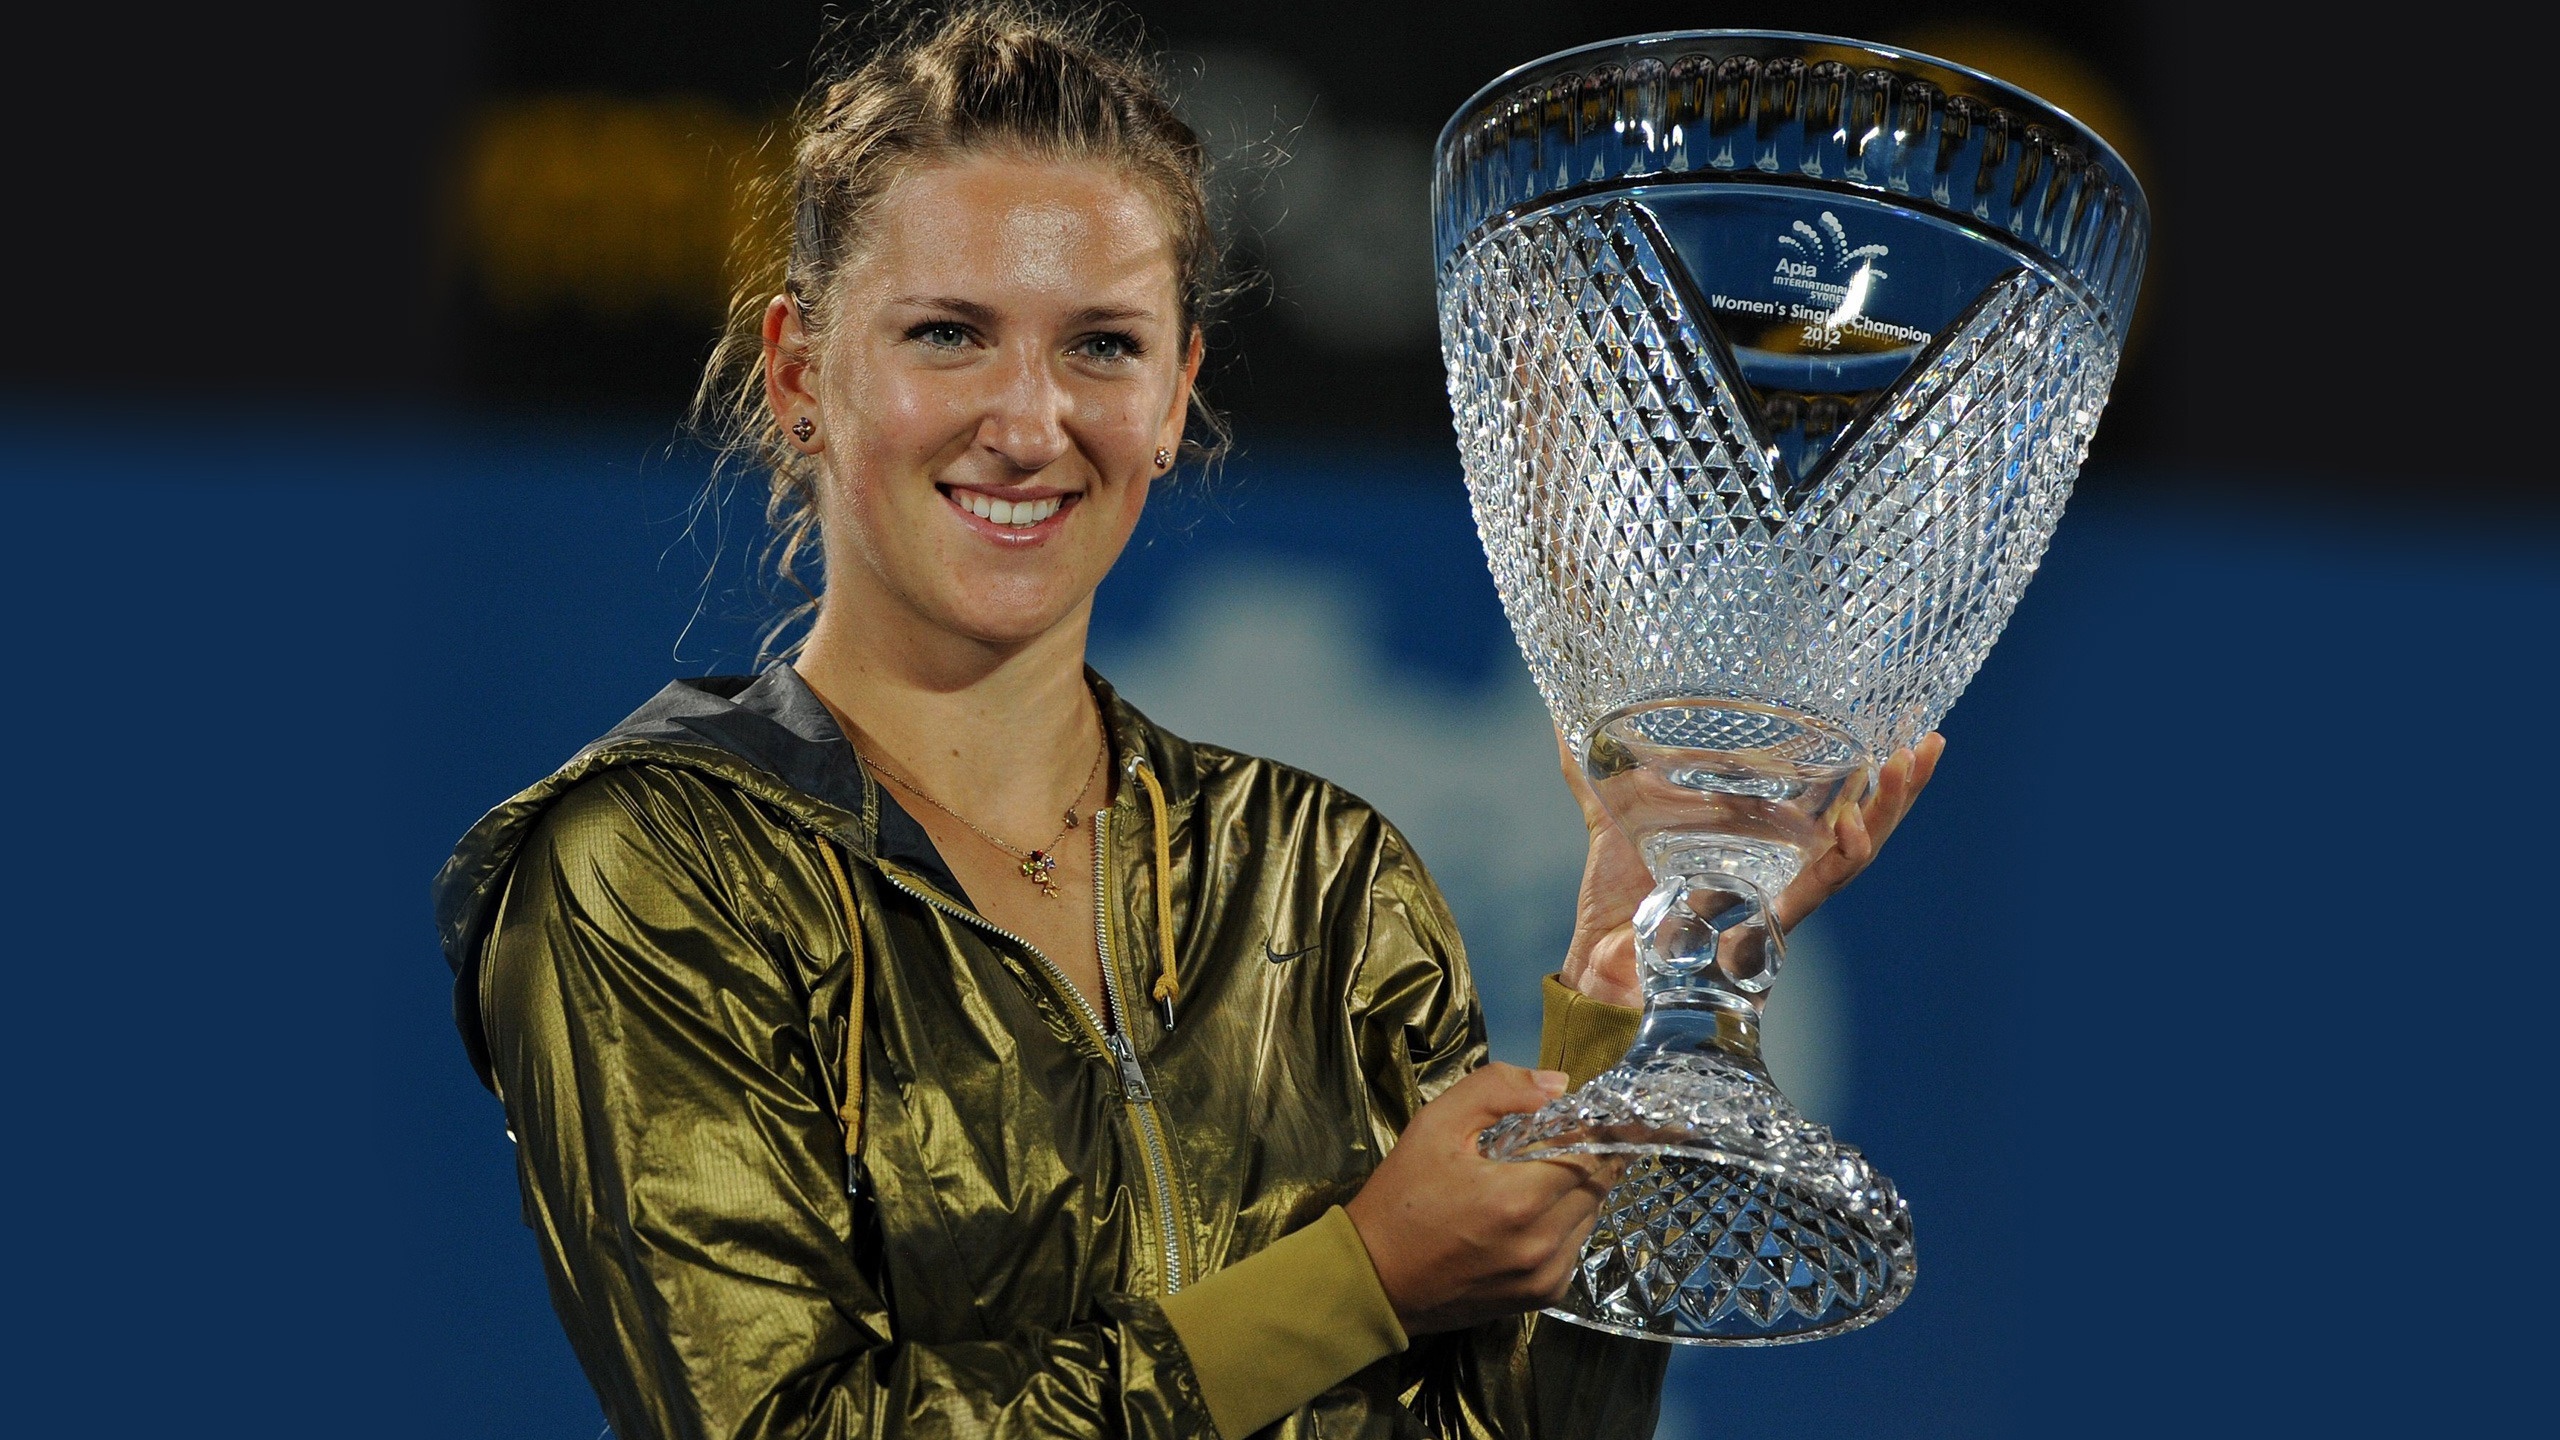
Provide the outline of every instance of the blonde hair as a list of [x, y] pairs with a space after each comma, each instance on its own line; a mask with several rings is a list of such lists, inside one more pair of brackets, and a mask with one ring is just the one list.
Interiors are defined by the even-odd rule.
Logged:
[[[1205, 146], [1174, 109], [1150, 61], [1134, 39], [1115, 35], [1098, 12], [1057, 13], [1019, 0], [982, 0], [937, 11], [902, 7], [865, 28], [885, 38], [847, 48], [853, 59], [828, 62], [793, 116], [791, 170], [766, 180], [758, 200], [773, 223], [749, 232], [769, 253], [747, 256], [725, 330], [707, 365], [693, 404], [693, 427], [719, 452], [723, 474], [746, 468], [767, 476], [768, 555], [777, 581], [803, 597], [764, 632], [757, 663], [790, 657], [798, 643], [775, 650], [775, 640], [815, 608], [818, 597], [798, 568], [818, 542], [817, 463], [790, 443], [765, 398], [762, 318], [777, 287], [794, 297], [813, 345], [825, 334], [831, 285], [861, 249], [876, 203], [895, 181], [913, 168], [989, 151], [1112, 165], [1145, 189], [1163, 216], [1174, 249], [1182, 336], [1198, 333], [1223, 295], [1219, 250], [1208, 213]], [[1225, 453], [1230, 434], [1195, 389], [1179, 463], [1208, 465]], [[789, 215], [787, 256], [778, 242]]]

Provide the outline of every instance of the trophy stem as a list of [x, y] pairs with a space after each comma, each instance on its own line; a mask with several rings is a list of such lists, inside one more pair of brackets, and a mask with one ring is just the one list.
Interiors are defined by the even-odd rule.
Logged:
[[1689, 1343], [1762, 1346], [1815, 1338], [1868, 1324], [1899, 1304], [1915, 1277], [1908, 1211], [1889, 1181], [1788, 1102], [1762, 1062], [1760, 1008], [1785, 959], [1773, 901], [1829, 836], [1832, 820], [1868, 793], [1875, 775], [1865, 748], [1807, 715], [1763, 702], [1686, 700], [1631, 707], [1600, 725], [1585, 753], [1596, 793], [1637, 845], [1657, 883], [1633, 915], [1645, 1008], [1636, 1040], [1616, 1066], [1538, 1112], [1508, 1117], [1480, 1141], [1486, 1155], [1514, 1160], [1575, 1153], [1623, 1154], [1635, 1160], [1607, 1200], [1568, 1297], [1549, 1314], [1607, 1331]]
[[1801, 867], [1803, 854], [1793, 846], [1710, 833], [1676, 832], [1653, 837], [1644, 846], [1657, 885], [1635, 912], [1640, 976], [1648, 1000], [1696, 992], [1695, 1004], [1737, 1004], [1757, 1016], [1757, 998], [1765, 994], [1784, 963], [1783, 933], [1775, 921], [1774, 898]]
[[1656, 992], [1646, 997], [1644, 1017], [1629, 1054], [1684, 1054], [1735, 1066], [1765, 1080], [1768, 1076], [1760, 1052], [1761, 1023], [1758, 1007], [1748, 999], [1711, 987], [1687, 987]]
[[1677, 1059], [1707, 1071], [1735, 1071], [1774, 1090], [1760, 1052], [1761, 1005], [1782, 964], [1785, 946], [1764, 889], [1793, 871], [1792, 859], [1715, 835], [1675, 834], [1650, 845], [1657, 883], [1635, 916], [1639, 971], [1644, 997], [1644, 1019], [1623, 1065], [1660, 1067]]

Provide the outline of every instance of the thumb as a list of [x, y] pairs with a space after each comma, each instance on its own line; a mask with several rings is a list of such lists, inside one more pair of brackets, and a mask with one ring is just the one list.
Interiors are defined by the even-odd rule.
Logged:
[[1538, 1109], [1563, 1094], [1570, 1080], [1562, 1071], [1530, 1070], [1496, 1061], [1483, 1066], [1446, 1091], [1432, 1108], [1443, 1111], [1443, 1118], [1469, 1137], [1508, 1115]]

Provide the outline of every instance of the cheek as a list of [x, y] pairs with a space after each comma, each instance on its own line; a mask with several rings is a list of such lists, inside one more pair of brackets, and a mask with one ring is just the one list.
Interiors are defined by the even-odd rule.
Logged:
[[1088, 402], [1081, 416], [1083, 425], [1098, 439], [1118, 450], [1147, 451], [1154, 446], [1166, 399], [1162, 386], [1152, 384], [1141, 387], [1122, 387]]
[[[956, 445], [965, 445], [972, 430], [972, 412], [954, 386], [933, 375], [901, 371], [893, 367], [848, 366], [839, 371], [832, 399], [837, 418], [831, 428], [839, 440], [829, 448], [841, 471], [838, 479], [851, 491], [860, 492], [930, 468]], [[888, 484], [885, 489], [901, 491], [904, 487]]]
[[886, 437], [909, 446], [938, 444], [964, 410], [949, 383], [935, 383], [937, 377], [928, 374], [884, 373], [861, 391], [876, 426]]
[[1152, 478], [1142, 473], [1139, 477], [1115, 489], [1110, 526], [1102, 527], [1106, 532], [1104, 539], [1110, 558], [1115, 559], [1134, 529], [1148, 500], [1152, 487]]

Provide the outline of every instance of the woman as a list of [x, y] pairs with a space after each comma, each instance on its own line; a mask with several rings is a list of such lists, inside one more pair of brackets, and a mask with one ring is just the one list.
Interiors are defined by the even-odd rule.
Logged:
[[[1483, 1064], [1483, 1026], [1454, 928], [1421, 865], [1382, 818], [1313, 776], [1165, 734], [1083, 666], [1092, 595], [1187, 441], [1214, 259], [1202, 202], [1201, 150], [1136, 62], [1049, 18], [979, 8], [888, 46], [812, 98], [798, 146], [789, 284], [755, 318], [748, 417], [789, 542], [819, 545], [827, 582], [803, 650], [757, 678], [680, 683], [470, 832], [438, 884], [465, 1043], [506, 1106], [557, 1309], [619, 1435], [640, 1436], [1361, 1434], [1648, 1435], [1666, 1352], [1527, 1315], [1560, 1292], [1610, 1177], [1597, 1165], [1485, 1162], [1475, 1134], [1562, 1091], [1568, 1075]], [[1593, 1071], [1622, 1049], [1634, 1021], [1631, 914], [1643, 868], [1583, 793], [1594, 842], [1574, 944], [1551, 991], [1549, 1050]], [[1908, 758], [1786, 902], [1799, 914], [1858, 869], [1927, 775]]]

